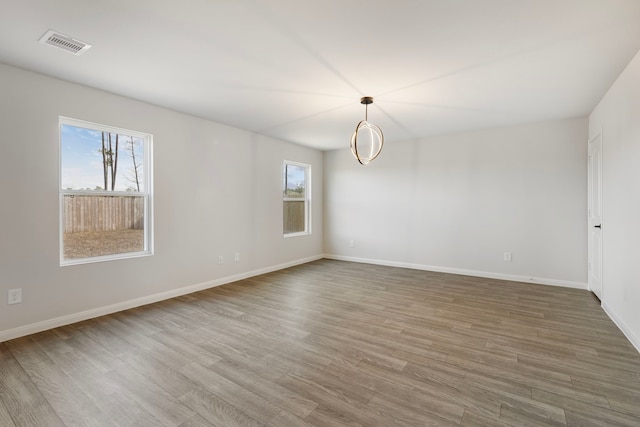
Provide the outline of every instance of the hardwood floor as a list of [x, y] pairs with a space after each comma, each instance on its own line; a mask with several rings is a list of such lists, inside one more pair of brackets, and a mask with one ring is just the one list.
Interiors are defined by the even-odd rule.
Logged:
[[0, 426], [401, 426], [542, 426], [640, 426], [640, 356], [587, 291], [327, 260], [322, 260], [163, 302], [0, 343]]

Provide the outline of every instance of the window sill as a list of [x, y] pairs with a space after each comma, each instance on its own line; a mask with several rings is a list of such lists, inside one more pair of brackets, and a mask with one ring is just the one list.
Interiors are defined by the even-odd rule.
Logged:
[[312, 233], [304, 231], [306, 232], [300, 232], [284, 234], [283, 237], [286, 238], [297, 237], [301, 236], [305, 236], [312, 235], [310, 234]]
[[154, 252], [148, 251], [138, 252], [122, 254], [118, 254], [101, 256], [86, 258], [63, 260], [60, 261], [60, 266], [62, 267], [74, 265], [88, 264], [93, 263], [109, 261], [120, 260], [152, 256]]

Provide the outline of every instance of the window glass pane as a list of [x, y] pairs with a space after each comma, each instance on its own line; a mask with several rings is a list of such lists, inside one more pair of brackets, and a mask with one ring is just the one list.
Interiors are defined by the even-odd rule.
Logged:
[[145, 247], [144, 240], [144, 196], [134, 196], [64, 195], [63, 200], [63, 248], [65, 260], [87, 258], [101, 256], [144, 251]]
[[284, 235], [310, 234], [309, 201], [310, 166], [308, 165], [285, 161], [283, 175], [283, 227]]
[[152, 254], [151, 199], [150, 154], [152, 135], [64, 118], [60, 118], [60, 232], [61, 264], [72, 264]]
[[61, 157], [62, 163], [61, 188], [67, 190], [77, 190], [144, 191], [144, 164], [144, 144], [142, 139], [131, 136], [63, 124], [61, 128]]
[[296, 233], [305, 231], [305, 200], [297, 200], [291, 201], [289, 200], [284, 202], [284, 234]]
[[284, 198], [298, 198], [305, 199], [305, 173], [306, 167], [288, 164], [286, 166], [286, 174], [285, 178], [286, 184], [284, 189], [285, 193]]

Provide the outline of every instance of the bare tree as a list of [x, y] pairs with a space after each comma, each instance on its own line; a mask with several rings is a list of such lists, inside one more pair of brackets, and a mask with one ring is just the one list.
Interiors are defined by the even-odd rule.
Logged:
[[130, 182], [134, 184], [136, 191], [140, 192], [140, 183], [141, 173], [140, 168], [143, 166], [137, 162], [140, 160], [136, 157], [135, 148], [135, 142], [134, 137], [130, 136], [128, 141], [125, 142], [126, 145], [125, 148], [130, 153], [132, 161], [132, 165], [129, 176], [127, 178]]
[[103, 187], [105, 190], [108, 189], [108, 160], [109, 156], [106, 149], [105, 142], [105, 132], [102, 132], [102, 147], [101, 151], [103, 163], [103, 169], [104, 185]]
[[[114, 191], [115, 187], [117, 173], [118, 155], [118, 150], [119, 136], [120, 135], [116, 134], [115, 143], [115, 150], [112, 151], [111, 174], [111, 190]], [[110, 139], [110, 150], [111, 148], [111, 137]]]
[[108, 190], [109, 186], [108, 187], [109, 175], [111, 179], [111, 191], [115, 191], [118, 157], [119, 134], [116, 134], [115, 139], [115, 146], [113, 145], [112, 134], [109, 132], [102, 132], [102, 147], [101, 151], [103, 162], [104, 190]]

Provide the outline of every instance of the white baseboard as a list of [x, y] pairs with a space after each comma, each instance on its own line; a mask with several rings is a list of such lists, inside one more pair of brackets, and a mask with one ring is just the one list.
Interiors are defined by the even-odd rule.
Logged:
[[324, 258], [344, 261], [364, 263], [429, 271], [480, 277], [503, 280], [556, 286], [587, 290], [588, 286], [587, 283], [545, 278], [506, 274], [446, 267], [391, 261], [337, 255], [325, 254]]
[[201, 283], [118, 303], [51, 319], [30, 324], [3, 331], [0, 331], [0, 342], [2, 342], [59, 327], [145, 305], [192, 293], [241, 280], [306, 263], [323, 258], [322, 254], [281, 264]]
[[632, 331], [621, 318], [616, 313], [613, 309], [604, 302], [603, 301], [602, 307], [605, 312], [609, 317], [623, 333], [635, 348], [640, 353], [640, 338], [635, 335]]

